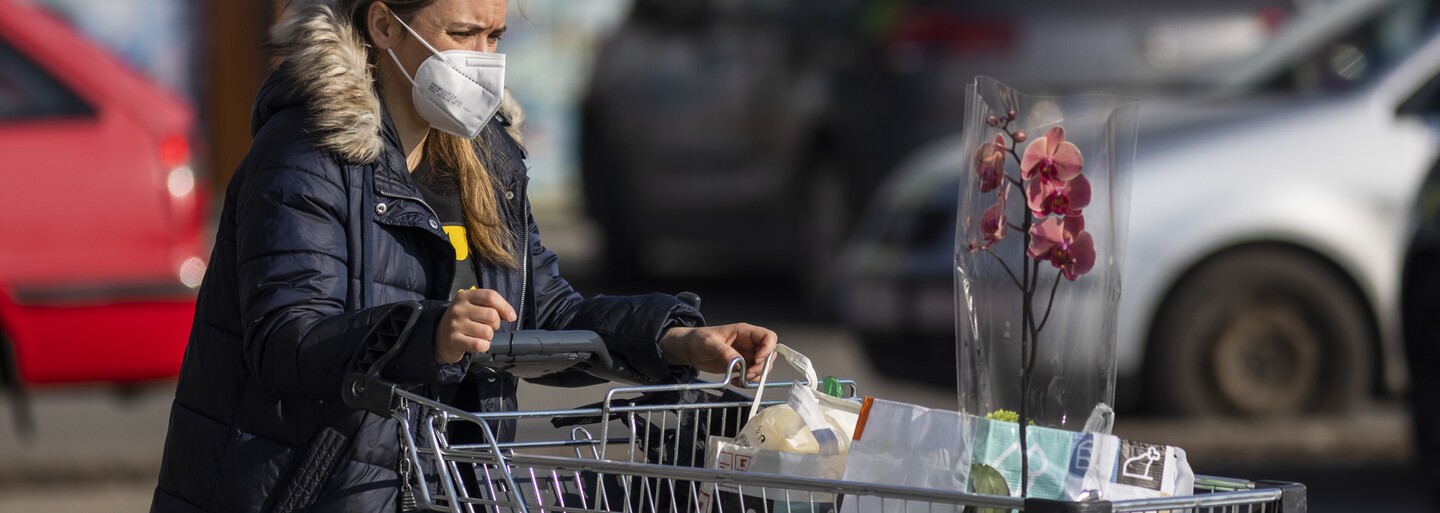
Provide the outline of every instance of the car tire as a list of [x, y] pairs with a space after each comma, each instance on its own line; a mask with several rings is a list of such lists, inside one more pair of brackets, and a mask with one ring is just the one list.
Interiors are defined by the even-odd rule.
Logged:
[[1348, 411], [1367, 395], [1371, 379], [1373, 342], [1366, 305], [1350, 285], [1331, 265], [1301, 250], [1261, 247], [1237, 250], [1217, 256], [1194, 270], [1173, 289], [1157, 315], [1150, 342], [1150, 384], [1153, 406], [1159, 411], [1184, 415], [1233, 415], [1253, 417]]

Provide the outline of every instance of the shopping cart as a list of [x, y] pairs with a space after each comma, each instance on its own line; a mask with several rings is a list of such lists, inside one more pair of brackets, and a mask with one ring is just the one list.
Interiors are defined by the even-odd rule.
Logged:
[[[708, 436], [733, 434], [744, 421], [751, 401], [729, 388], [744, 367], [738, 358], [720, 382], [654, 386], [623, 386], [610, 389], [599, 403], [575, 409], [503, 412], [470, 412], [458, 410], [380, 379], [377, 373], [352, 375], [346, 399], [353, 405], [398, 420], [408, 466], [417, 470], [403, 487], [421, 508], [453, 512], [543, 512], [710, 513], [714, 512], [759, 513], [841, 511], [835, 506], [854, 500], [855, 511], [969, 512], [1020, 510], [1028, 513], [1170, 511], [1303, 513], [1307, 507], [1304, 485], [1202, 477], [1196, 481], [1196, 495], [1138, 500], [1078, 502], [1052, 501], [704, 468]], [[539, 356], [549, 334], [525, 332], [496, 338], [488, 364], [524, 374], [525, 360], [548, 372], [571, 365], [621, 380], [626, 373], [597, 368], [595, 353], [605, 351], [597, 335], [573, 332], [557, 336], [567, 342], [549, 345], [563, 355], [547, 360]], [[485, 436], [477, 443], [452, 442], [452, 433], [462, 425], [474, 426]], [[496, 437], [495, 425], [515, 422], [523, 439], [505, 442]], [[842, 380], [846, 393], [855, 396], [855, 383]], [[788, 390], [791, 382], [774, 382], [764, 386]]]

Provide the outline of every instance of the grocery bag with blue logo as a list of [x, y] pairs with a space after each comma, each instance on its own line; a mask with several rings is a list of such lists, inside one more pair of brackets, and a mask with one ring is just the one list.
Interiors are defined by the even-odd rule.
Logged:
[[[867, 398], [856, 429], [844, 478], [849, 481], [1015, 496], [1020, 496], [1021, 452], [1017, 423], [894, 402]], [[1116, 500], [1193, 494], [1194, 477], [1182, 448], [1126, 440], [1101, 432], [1074, 432], [1031, 425], [1027, 428], [1028, 497], [1071, 501]], [[848, 496], [841, 501], [840, 513], [877, 512], [960, 513], [963, 508], [953, 505]]]

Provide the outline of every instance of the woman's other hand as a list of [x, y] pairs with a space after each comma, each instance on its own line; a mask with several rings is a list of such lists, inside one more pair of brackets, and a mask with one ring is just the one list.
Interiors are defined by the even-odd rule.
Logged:
[[763, 368], [764, 362], [773, 350], [778, 340], [777, 334], [768, 329], [743, 323], [717, 326], [699, 327], [674, 327], [667, 330], [660, 340], [661, 349], [667, 362], [674, 365], [689, 365], [703, 372], [720, 374], [725, 373], [730, 361], [737, 356], [743, 357], [748, 366], [744, 378], [748, 380], [756, 379]]
[[467, 352], [480, 353], [488, 351], [492, 340], [501, 327], [502, 321], [511, 322], [516, 320], [516, 311], [496, 291], [488, 289], [470, 289], [459, 291], [441, 319], [435, 342], [435, 356], [437, 363], [446, 364], [459, 362]]

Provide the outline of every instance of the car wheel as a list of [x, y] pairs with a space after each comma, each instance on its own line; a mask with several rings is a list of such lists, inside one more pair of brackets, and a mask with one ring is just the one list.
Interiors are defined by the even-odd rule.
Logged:
[[1372, 341], [1365, 306], [1339, 274], [1322, 260], [1300, 251], [1277, 248], [1251, 248], [1223, 254], [1198, 268], [1175, 288], [1157, 315], [1149, 347], [1152, 351], [1150, 379], [1156, 410], [1180, 414], [1261, 416], [1346, 411], [1366, 395], [1370, 378]]

